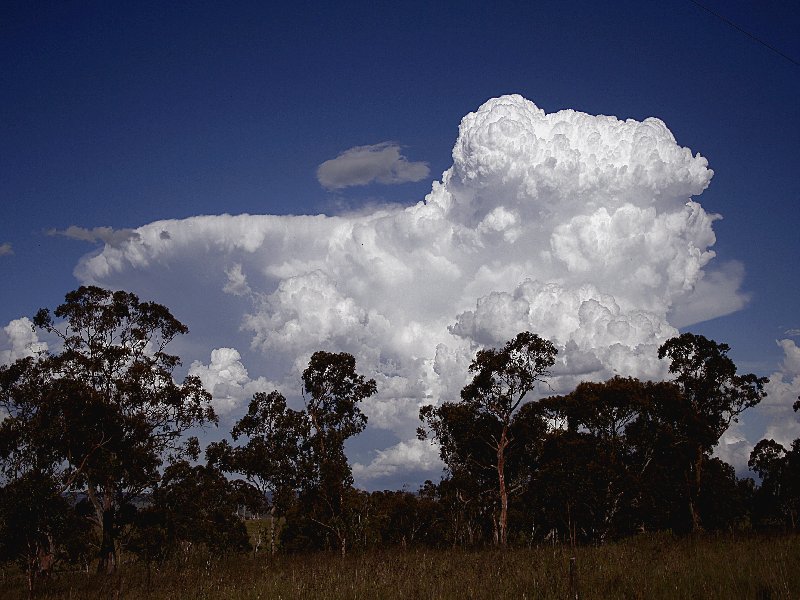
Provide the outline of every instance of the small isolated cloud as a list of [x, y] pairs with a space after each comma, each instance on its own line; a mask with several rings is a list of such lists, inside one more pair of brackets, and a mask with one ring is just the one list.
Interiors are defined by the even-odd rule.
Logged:
[[792, 337], [800, 337], [800, 328], [792, 328], [785, 331], [785, 335]]
[[4, 244], [0, 244], [0, 256], [3, 256], [10, 255], [14, 254], [11, 243], [2, 243]]
[[226, 274], [228, 278], [227, 282], [223, 288], [224, 292], [237, 296], [245, 296], [252, 293], [247, 281], [246, 277], [242, 270], [242, 264], [236, 263], [226, 270]]
[[66, 237], [71, 239], [93, 243], [100, 242], [113, 247], [117, 247], [129, 241], [138, 241], [139, 235], [135, 230], [129, 229], [115, 229], [111, 227], [105, 227], [85, 228], [72, 225], [64, 230], [51, 229], [46, 233], [52, 236], [56, 235]]
[[384, 184], [397, 184], [420, 181], [428, 176], [430, 171], [426, 162], [411, 162], [401, 154], [401, 146], [392, 142], [385, 142], [377, 144], [353, 147], [343, 152], [334, 159], [323, 162], [317, 169], [317, 179], [322, 186], [331, 191], [353, 186], [361, 186], [376, 182]]

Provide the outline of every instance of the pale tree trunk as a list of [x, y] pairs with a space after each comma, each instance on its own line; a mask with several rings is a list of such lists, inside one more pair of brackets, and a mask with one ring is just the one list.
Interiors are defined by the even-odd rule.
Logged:
[[272, 557], [277, 553], [277, 547], [275, 537], [275, 527], [274, 523], [275, 517], [275, 506], [273, 505], [270, 510], [270, 550]]
[[501, 437], [497, 445], [497, 467], [500, 501], [500, 512], [499, 529], [500, 545], [505, 548], [507, 541], [508, 494], [506, 485], [504, 469], [505, 463], [505, 449], [508, 445], [507, 426], [504, 424]]

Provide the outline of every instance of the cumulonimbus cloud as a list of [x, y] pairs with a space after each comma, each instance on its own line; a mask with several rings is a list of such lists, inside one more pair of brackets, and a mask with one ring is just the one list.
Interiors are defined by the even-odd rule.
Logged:
[[[569, 391], [581, 380], [602, 380], [617, 374], [659, 379], [666, 374], [665, 364], [657, 359], [657, 347], [683, 326], [739, 309], [748, 299], [740, 290], [742, 266], [728, 262], [714, 267], [715, 219], [696, 200], [713, 177], [705, 158], [678, 144], [664, 123], [654, 117], [640, 122], [565, 110], [549, 114], [517, 95], [492, 99], [462, 119], [451, 166], [423, 200], [410, 207], [387, 207], [348, 216], [219, 215], [160, 221], [139, 227], [130, 237], [82, 258], [75, 271], [81, 282], [132, 289], [142, 296], [162, 299], [191, 326], [201, 322], [205, 338], [218, 337], [226, 342], [196, 349], [192, 371], [204, 377], [230, 415], [235, 415], [259, 376], [293, 391], [310, 354], [318, 349], [353, 352], [362, 371], [376, 379], [380, 392], [365, 405], [371, 427], [388, 441], [355, 467], [360, 481], [403, 474], [404, 459], [410, 471], [435, 464], [435, 450], [413, 442], [419, 406], [458, 398], [474, 353], [480, 346], [499, 345], [521, 330], [534, 331], [556, 343], [560, 355], [547, 393]], [[408, 168], [395, 145], [355, 148], [320, 166], [320, 181], [330, 188], [424, 176], [422, 167]], [[260, 357], [251, 380], [234, 346]]]
[[339, 154], [336, 158], [325, 161], [317, 168], [317, 179], [324, 188], [331, 190], [337, 190], [353, 186], [361, 186], [376, 182], [383, 184], [397, 184], [420, 181], [429, 176], [429, 168], [426, 162], [412, 162], [402, 155], [400, 146], [392, 142], [384, 142], [378, 144], [353, 147]]

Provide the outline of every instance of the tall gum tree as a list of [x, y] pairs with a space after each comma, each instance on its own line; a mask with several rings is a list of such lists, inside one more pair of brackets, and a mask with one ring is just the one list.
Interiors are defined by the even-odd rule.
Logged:
[[[580, 471], [579, 465], [583, 464], [588, 467], [583, 474], [581, 501], [589, 505], [592, 516], [590, 530], [602, 544], [615, 530], [619, 514], [625, 512], [625, 506], [633, 501], [637, 484], [647, 469], [652, 452], [646, 447], [633, 447], [629, 432], [636, 429], [641, 414], [646, 407], [654, 386], [651, 382], [643, 383], [636, 379], [617, 376], [605, 382], [581, 382], [571, 394], [547, 398], [539, 403], [545, 410], [549, 421], [566, 423], [563, 429], [554, 428], [549, 440], [560, 449], [559, 466], [554, 471], [572, 481]], [[574, 528], [569, 535], [574, 539]]]
[[[554, 364], [557, 351], [552, 343], [531, 332], [522, 332], [499, 349], [484, 349], [479, 351], [468, 369], [474, 378], [461, 392], [461, 402], [474, 417], [476, 426], [481, 425], [479, 435], [483, 436], [483, 441], [491, 447], [492, 463], [491, 468], [495, 471], [500, 509], [497, 521], [497, 542], [504, 547], [507, 543], [509, 490], [506, 475], [507, 455], [514, 441], [510, 433], [513, 418], [530, 392], [550, 374], [550, 369]], [[469, 462], [471, 458], [463, 456], [456, 447], [456, 436], [451, 435], [449, 419], [452, 403], [445, 403], [438, 407], [423, 407], [420, 411], [420, 417], [429, 427], [440, 444], [442, 457], [448, 466], [454, 461]], [[425, 437], [425, 431], [419, 430], [420, 437]]]
[[[334, 537], [342, 554], [346, 553], [348, 536], [352, 528], [348, 518], [354, 495], [352, 473], [344, 449], [345, 442], [366, 428], [367, 418], [361, 411], [360, 403], [377, 392], [376, 382], [357, 373], [355, 359], [351, 354], [318, 351], [311, 356], [308, 366], [302, 374], [304, 409], [298, 410], [288, 409], [286, 399], [278, 391], [255, 393], [249, 405], [248, 412], [234, 426], [231, 433], [234, 442], [247, 438], [234, 447], [226, 441], [210, 444], [206, 451], [207, 460], [226, 471], [242, 474], [269, 503], [272, 517], [277, 509], [287, 514], [287, 524], [282, 533], [284, 543], [296, 534], [303, 539], [301, 546], [315, 543], [307, 538]], [[274, 532], [270, 529], [271, 551], [276, 550]], [[310, 521], [316, 531], [310, 537], [306, 528]]]
[[679, 426], [680, 444], [685, 446], [687, 457], [684, 469], [689, 514], [693, 531], [703, 529], [697, 503], [702, 483], [702, 466], [706, 457], [718, 443], [721, 436], [743, 411], [758, 404], [766, 395], [764, 388], [769, 379], [751, 374], [737, 375], [737, 369], [732, 359], [728, 357], [729, 346], [692, 333], [684, 333], [665, 342], [658, 350], [659, 359], [670, 359], [669, 372], [675, 375], [675, 382], [681, 391], [682, 410]]
[[347, 500], [353, 484], [352, 471], [344, 451], [344, 445], [347, 439], [362, 432], [367, 425], [367, 417], [360, 410], [360, 403], [377, 392], [375, 379], [368, 380], [357, 372], [355, 359], [351, 354], [317, 351], [311, 357], [308, 366], [302, 374], [305, 411], [311, 425], [306, 443], [311, 457], [301, 490], [301, 496], [317, 500], [312, 520], [336, 536], [342, 556], [346, 553], [348, 531], [347, 516], [348, 504]]
[[240, 474], [255, 488], [270, 514], [269, 527], [269, 542], [271, 554], [276, 554], [275, 520], [277, 511], [284, 511], [292, 503], [309, 459], [306, 441], [310, 434], [310, 423], [305, 412], [288, 409], [285, 397], [277, 391], [269, 393], [259, 392], [254, 395], [248, 406], [248, 412], [232, 427], [231, 436], [234, 442], [245, 436], [246, 442], [233, 447], [225, 440], [210, 444], [206, 449], [206, 460], [227, 472]]
[[188, 429], [217, 421], [210, 403], [211, 397], [197, 377], [188, 377], [178, 384], [173, 378], [174, 369], [180, 365], [180, 357], [166, 353], [166, 346], [178, 336], [188, 333], [188, 328], [174, 317], [166, 307], [153, 302], [142, 302], [132, 293], [85, 286], [67, 294], [64, 302], [52, 312], [42, 308], [35, 317], [34, 325], [61, 339], [61, 352], [40, 356], [38, 364], [50, 386], [48, 411], [56, 411], [52, 432], [46, 432], [66, 465], [62, 478], [72, 488], [85, 489], [93, 508], [96, 522], [101, 531], [98, 572], [112, 573], [117, 567], [116, 548], [119, 509], [159, 479], [159, 468], [168, 456], [172, 459], [192, 453], [197, 441], [183, 436]]

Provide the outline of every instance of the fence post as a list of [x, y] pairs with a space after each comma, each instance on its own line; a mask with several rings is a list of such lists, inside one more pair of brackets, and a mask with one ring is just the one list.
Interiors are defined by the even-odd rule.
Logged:
[[569, 600], [579, 600], [579, 590], [577, 574], [576, 561], [576, 557], [571, 557], [569, 561]]

